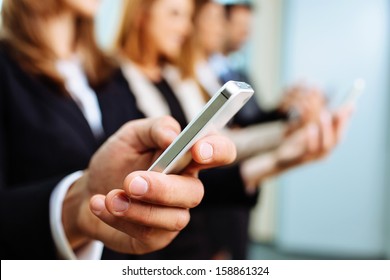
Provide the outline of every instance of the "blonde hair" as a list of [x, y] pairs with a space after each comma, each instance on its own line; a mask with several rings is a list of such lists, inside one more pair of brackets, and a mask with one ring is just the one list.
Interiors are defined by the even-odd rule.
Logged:
[[[2, 9], [1, 42], [7, 48], [7, 52], [19, 63], [24, 70], [33, 74], [47, 78], [64, 89], [64, 82], [55, 68], [55, 64], [57, 57], [44, 38], [45, 20], [49, 18], [60, 14], [64, 7], [63, 1], [57, 0], [47, 0], [43, 1], [31, 0], [4, 0]], [[76, 44], [82, 53], [82, 58], [83, 66], [89, 81], [92, 86], [96, 86], [110, 77], [115, 67], [113, 60], [109, 59], [98, 47], [94, 36], [94, 23], [92, 18], [82, 18], [80, 17], [76, 19]]]
[[156, 0], [124, 0], [124, 4], [120, 27], [119, 28], [115, 43], [115, 48], [124, 54], [128, 58], [137, 63], [141, 63], [144, 62], [146, 55], [145, 49], [148, 45], [145, 29], [145, 22], [148, 20], [149, 12]]
[[[148, 46], [150, 46], [152, 42], [147, 36], [146, 29], [150, 11], [157, 0], [124, 0], [123, 12], [121, 22], [115, 42], [115, 49], [119, 51], [133, 62], [141, 64], [147, 59], [148, 51]], [[160, 57], [160, 62], [164, 63], [166, 62], [178, 66], [181, 70], [180, 61], [182, 59], [174, 59], [166, 57]], [[190, 55], [191, 44], [192, 46], [190, 35], [184, 43], [182, 50]], [[182, 74], [183, 78], [193, 77], [193, 71], [187, 71], [188, 67]]]

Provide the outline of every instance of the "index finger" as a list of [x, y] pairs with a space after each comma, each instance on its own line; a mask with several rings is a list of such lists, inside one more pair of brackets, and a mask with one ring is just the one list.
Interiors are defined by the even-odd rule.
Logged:
[[169, 116], [164, 116], [166, 117], [154, 118], [142, 119], [128, 122], [128, 123], [121, 127], [117, 134], [114, 135], [125, 143], [131, 144], [137, 151], [142, 152], [147, 151], [150, 149], [162, 149], [168, 147], [180, 132], [180, 125], [173, 118]]
[[177, 175], [169, 175], [157, 172], [149, 171], [137, 171], [128, 175], [123, 183], [123, 189], [128, 197], [154, 204], [163, 205], [169, 207], [192, 208], [198, 205], [203, 197], [204, 192], [202, 183], [196, 178], [191, 176]]
[[236, 148], [234, 144], [230, 139], [225, 136], [218, 134], [214, 134], [205, 137], [195, 143], [191, 150], [193, 161], [185, 170], [187, 173], [196, 172], [201, 170], [230, 164], [235, 160], [237, 155]]

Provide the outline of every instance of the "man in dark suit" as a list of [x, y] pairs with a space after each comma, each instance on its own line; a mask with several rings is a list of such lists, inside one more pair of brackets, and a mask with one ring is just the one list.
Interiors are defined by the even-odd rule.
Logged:
[[[251, 26], [253, 15], [253, 6], [250, 1], [230, 1], [229, 3], [224, 5], [226, 17], [225, 39], [224, 48], [221, 53], [213, 55], [209, 61], [210, 65], [219, 78], [222, 85], [223, 84], [230, 80], [244, 81], [252, 85], [248, 73], [239, 68], [229, 59], [229, 55], [240, 50], [249, 39]], [[259, 104], [259, 102], [254, 95], [239, 113], [234, 117], [234, 124], [244, 127], [255, 124], [274, 121], [287, 118], [286, 113], [280, 110], [264, 110]]]
[[[209, 226], [215, 246], [220, 252], [215, 257], [239, 259], [245, 259], [247, 255], [249, 218], [250, 211], [257, 202], [259, 189], [255, 187], [249, 192], [245, 181], [244, 183], [242, 170], [237, 165], [229, 168], [218, 168], [206, 172], [209, 174], [201, 173], [200, 176], [207, 190], [213, 187], [213, 192], [208, 192], [201, 204], [214, 210], [208, 214]], [[253, 85], [247, 73], [235, 65], [229, 57], [233, 53], [239, 51], [247, 41], [249, 37], [253, 12], [253, 7], [250, 1], [244, 1], [236, 0], [224, 5], [226, 18], [223, 48], [220, 53], [216, 53], [210, 57], [208, 63], [219, 80], [221, 85], [230, 80], [243, 81]], [[289, 121], [291, 117], [298, 113], [297, 108], [293, 102], [287, 102], [285, 107], [283, 101], [278, 108], [267, 110], [263, 108], [254, 95], [236, 115], [231, 123], [232, 127], [239, 129], [255, 125], [277, 121]], [[285, 98], [300, 105], [297, 98]], [[304, 112], [303, 116], [309, 115]], [[217, 207], [219, 203], [221, 207]]]

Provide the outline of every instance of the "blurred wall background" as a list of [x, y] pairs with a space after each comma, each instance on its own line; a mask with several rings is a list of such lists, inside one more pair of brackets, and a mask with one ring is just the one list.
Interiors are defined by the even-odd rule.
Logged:
[[283, 8], [283, 61], [282, 80], [285, 85], [302, 78], [317, 82], [327, 89], [334, 91], [347, 90], [355, 78], [362, 77], [367, 81], [366, 91], [359, 101], [345, 139], [330, 157], [318, 164], [313, 164], [289, 173], [281, 178], [278, 199], [278, 224], [276, 238], [276, 243], [281, 249], [292, 252], [319, 254], [338, 257], [377, 258], [384, 257], [390, 240], [389, 233], [386, 228], [389, 224], [389, 174], [388, 159], [390, 154], [388, 139], [390, 123], [389, 107], [390, 49], [390, 3], [386, 0], [326, 0], [285, 0]]
[[121, 14], [122, 0], [101, 0], [101, 5], [100, 10], [97, 16], [96, 23], [96, 30], [97, 28], [96, 38], [100, 44], [103, 48], [108, 49], [112, 48], [112, 43], [115, 38], [117, 34], [117, 28], [120, 23]]

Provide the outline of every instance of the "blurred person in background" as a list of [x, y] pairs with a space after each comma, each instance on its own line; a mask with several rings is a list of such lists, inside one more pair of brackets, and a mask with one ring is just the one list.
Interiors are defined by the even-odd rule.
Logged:
[[[230, 80], [239, 80], [252, 84], [247, 73], [239, 69], [229, 57], [231, 54], [241, 50], [248, 40], [250, 38], [254, 6], [248, 1], [232, 1], [227, 4], [223, 5], [225, 11], [224, 16], [226, 18], [219, 21], [224, 23], [224, 28], [222, 45], [219, 46], [219, 50], [213, 49], [208, 59], [208, 64], [217, 77], [221, 84], [222, 84]], [[285, 117], [280, 110], [271, 110], [269, 111], [261, 109], [258, 101], [255, 96], [246, 104], [244, 111], [243, 109], [235, 116], [235, 122], [242, 126], [246, 126], [254, 123], [272, 121]]]
[[[198, 165], [185, 171], [181, 176], [135, 170], [146, 170], [157, 156], [171, 143], [180, 130], [179, 125], [170, 117], [129, 121], [145, 117], [136, 107], [135, 100], [116, 64], [97, 47], [93, 34], [93, 18], [98, 8], [99, 0], [54, 0], [46, 1], [24, 0], [17, 1], [5, 0], [3, 4], [0, 46], [0, 214], [1, 233], [0, 248], [1, 259], [110, 258], [123, 258], [124, 254], [141, 254], [164, 248], [189, 221], [189, 209], [199, 203], [203, 194], [202, 184], [196, 177], [199, 169], [230, 162], [234, 159], [235, 151], [233, 144], [224, 137], [212, 136], [202, 139], [191, 150]], [[103, 245], [108, 248], [102, 255]]]
[[[321, 158], [326, 155], [335, 147], [350, 113], [350, 108], [345, 108], [333, 116], [327, 111], [322, 92], [315, 88], [300, 85], [289, 88], [279, 106], [276, 110], [267, 112], [261, 109], [254, 98], [240, 111], [231, 124], [231, 129], [226, 132], [237, 145], [239, 164], [229, 168], [220, 168], [201, 173], [200, 177], [206, 188], [206, 195], [200, 207], [208, 208], [207, 224], [215, 258], [227, 258], [240, 259], [245, 258], [248, 241], [248, 222], [250, 210], [257, 200], [257, 191], [259, 184], [263, 179], [304, 163]], [[227, 62], [225, 54], [238, 49], [247, 40], [249, 19], [245, 18], [251, 14], [251, 6], [235, 7], [231, 6], [225, 7], [215, 1], [205, 0], [197, 0], [195, 8], [194, 27], [190, 43], [185, 45], [179, 65], [183, 73], [194, 73], [196, 79], [207, 95], [212, 96], [222, 84], [231, 79], [249, 81], [246, 77], [231, 67]], [[265, 128], [280, 127], [279, 133], [266, 136], [260, 132]], [[299, 118], [288, 121], [288, 116], [292, 109]], [[254, 149], [259, 142], [263, 143], [263, 149]]]
[[[183, 129], [188, 123], [201, 109], [205, 103], [204, 99], [195, 80], [188, 76], [183, 76], [175, 65], [176, 61], [180, 54], [183, 46], [189, 38], [192, 27], [193, 0], [126, 0], [124, 6], [122, 19], [117, 40], [115, 45], [121, 62], [121, 67], [130, 87], [136, 98], [138, 108], [148, 117], [157, 117], [170, 113], [179, 123]], [[164, 249], [158, 252], [143, 256], [139, 258], [162, 259], [209, 259], [211, 255], [208, 251], [209, 246], [205, 245], [204, 232], [206, 231], [203, 214], [199, 211], [191, 211], [191, 220], [185, 232], [179, 235], [176, 240]]]
[[[156, 117], [166, 114], [171, 114], [184, 128], [189, 121], [195, 117], [205, 104], [209, 97], [203, 93], [193, 76], [189, 73], [183, 74], [175, 65], [181, 54], [182, 47], [189, 43], [189, 37], [192, 27], [193, 0], [150, 0], [148, 1], [126, 1], [116, 44], [116, 48], [120, 58], [122, 69], [132, 91], [136, 97], [138, 107], [147, 117]], [[170, 259], [184, 258], [189, 259], [211, 259], [214, 251], [209, 241], [207, 219], [208, 214], [202, 207], [192, 211], [191, 223], [176, 241], [160, 252], [144, 257]], [[261, 149], [265, 145], [273, 145], [273, 141], [280, 135], [283, 128], [279, 127], [266, 134], [273, 140], [263, 141], [257, 141], [259, 135], [257, 130], [256, 143], [252, 149]], [[226, 196], [239, 200], [246, 196], [245, 189], [240, 184], [234, 184], [235, 188], [225, 190]], [[238, 166], [234, 165], [229, 171], [224, 171], [224, 175], [229, 174], [236, 182], [240, 178]], [[206, 196], [220, 197], [220, 193], [214, 193], [214, 186], [210, 186]], [[216, 205], [225, 199], [223, 194], [222, 198], [216, 199]], [[220, 174], [212, 173], [212, 177], [217, 179]], [[208, 172], [204, 172], [202, 176], [209, 178]], [[247, 223], [244, 221], [243, 228], [247, 227]]]
[[[253, 7], [250, 2], [244, 1], [238, 1], [239, 4], [232, 4], [233, 2], [224, 6], [217, 1], [205, 0], [198, 0], [197, 11], [195, 21], [195, 29], [193, 41], [193, 59], [192, 63], [195, 64], [195, 72], [197, 80], [206, 92], [211, 96], [218, 90], [220, 86], [230, 80], [235, 80], [242, 81], [252, 84], [247, 74], [237, 68], [229, 58], [230, 54], [240, 50], [249, 39]], [[302, 85], [301, 87], [294, 87], [287, 92], [279, 107], [271, 111], [267, 111], [261, 108], [255, 95], [235, 117], [235, 123], [241, 126], [247, 126], [252, 124], [268, 122], [279, 120], [287, 120], [289, 109], [294, 108], [296, 114], [303, 118], [302, 122], [308, 122], [318, 118], [318, 113], [323, 108], [325, 101], [321, 92], [312, 88], [306, 87]], [[182, 66], [186, 70], [188, 66]]]
[[[119, 33], [116, 43], [116, 47], [122, 64], [122, 69], [131, 89], [136, 97], [138, 108], [147, 116], [157, 116], [168, 113], [175, 117], [183, 127], [195, 116], [209, 98], [201, 89], [194, 78], [194, 64], [192, 59], [194, 54], [191, 47], [193, 37], [189, 37], [192, 28], [191, 21], [193, 6], [193, 1], [171, 0], [158, 0], [138, 1], [134, 0], [125, 2]], [[141, 258], [186, 259], [208, 259], [216, 256], [220, 248], [219, 243], [210, 237], [209, 220], [210, 208], [221, 210], [230, 219], [236, 213], [229, 214], [230, 209], [234, 212], [242, 206], [244, 211], [238, 213], [237, 217], [231, 220], [231, 226], [228, 231], [224, 230], [218, 238], [222, 239], [231, 234], [236, 238], [233, 258], [240, 259], [246, 258], [248, 210], [256, 199], [256, 194], [246, 192], [244, 181], [241, 175], [240, 166], [237, 164], [223, 170], [215, 170], [211, 172], [201, 172], [200, 176], [205, 185], [206, 193], [205, 200], [210, 201], [204, 206], [198, 207], [191, 212], [191, 221], [188, 227], [165, 249]], [[334, 140], [335, 130], [329, 129], [329, 125], [319, 121], [312, 125], [321, 133], [313, 134], [302, 133], [299, 138], [300, 142], [287, 145], [300, 145], [304, 151], [295, 158], [294, 154], [291, 159], [298, 160], [311, 154], [317, 156], [324, 151], [323, 138]], [[247, 148], [241, 150], [241, 156], [248, 156], [263, 149], [268, 149], [275, 146], [275, 138], [264, 140], [258, 130], [253, 135], [253, 145], [240, 145]], [[260, 181], [257, 176], [262, 174], [262, 166], [251, 164], [250, 167], [256, 167], [256, 179]], [[237, 138], [246, 139], [249, 132], [238, 131]], [[275, 134], [282, 140], [284, 133], [284, 128], [280, 128]], [[179, 69], [175, 65], [181, 65], [179, 56], [183, 56], [184, 66]], [[201, 2], [196, 0], [195, 11], [196, 16]], [[274, 164], [275, 156], [266, 156]], [[277, 167], [273, 167], [265, 173], [275, 172]], [[237, 129], [231, 129], [231, 134], [237, 134]], [[330, 149], [336, 144], [331, 142], [329, 147], [325, 147]], [[311, 149], [308, 153], [306, 149], [312, 143]], [[195, 27], [197, 20], [195, 16]], [[210, 221], [216, 223], [215, 219]]]

